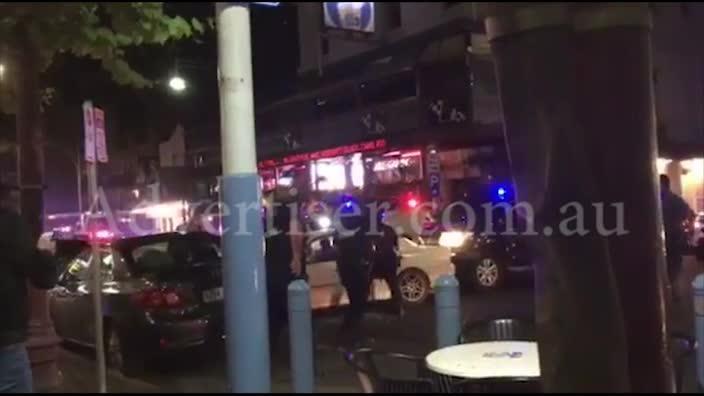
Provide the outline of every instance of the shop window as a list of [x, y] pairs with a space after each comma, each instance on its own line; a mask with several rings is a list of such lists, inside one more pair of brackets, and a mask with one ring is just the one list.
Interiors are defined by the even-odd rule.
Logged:
[[420, 151], [412, 151], [403, 153], [399, 152], [389, 153], [383, 156], [373, 159], [371, 170], [372, 171], [371, 180], [372, 184], [384, 184], [413, 183], [422, 180], [422, 157]]

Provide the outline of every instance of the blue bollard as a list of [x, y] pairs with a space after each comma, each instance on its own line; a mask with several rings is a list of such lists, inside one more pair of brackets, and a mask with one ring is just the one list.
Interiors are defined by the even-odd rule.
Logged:
[[313, 393], [314, 387], [313, 349], [312, 334], [312, 324], [311, 309], [310, 288], [304, 280], [299, 279], [291, 282], [288, 288], [288, 302], [290, 342], [290, 361], [293, 383], [293, 389], [294, 393]]
[[[694, 302], [695, 328], [697, 345], [704, 345], [704, 274], [699, 274], [694, 280], [692, 284]], [[696, 348], [697, 377], [699, 388], [704, 387], [704, 348]]]
[[461, 327], [461, 312], [459, 292], [459, 283], [454, 275], [444, 275], [437, 279], [434, 286], [434, 290], [436, 321], [436, 334], [438, 347], [441, 348], [457, 344], [460, 335]]

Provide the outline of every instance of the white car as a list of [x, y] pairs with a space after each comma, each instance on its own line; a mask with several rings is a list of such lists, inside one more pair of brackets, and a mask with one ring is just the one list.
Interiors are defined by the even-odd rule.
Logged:
[[[415, 242], [407, 237], [399, 236], [399, 249], [401, 256], [401, 262], [398, 272], [399, 284], [403, 301], [408, 304], [419, 304], [425, 301], [432, 292], [432, 286], [437, 278], [443, 275], [454, 273], [454, 267], [450, 260], [451, 253], [450, 249], [437, 245], [429, 245], [422, 242]], [[308, 281], [311, 289], [312, 309], [319, 309], [330, 308], [340, 305], [348, 304], [348, 298], [339, 278], [337, 268], [337, 250], [334, 245], [333, 233], [322, 231], [308, 239], [307, 266]], [[370, 291], [370, 300], [385, 300], [391, 297], [389, 288], [384, 280], [375, 280]]]

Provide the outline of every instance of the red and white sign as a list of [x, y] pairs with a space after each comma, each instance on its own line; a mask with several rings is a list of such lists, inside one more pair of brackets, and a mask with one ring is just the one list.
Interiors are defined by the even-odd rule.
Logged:
[[83, 105], [84, 133], [85, 161], [92, 163], [95, 162], [95, 134], [94, 115], [93, 117], [94, 110], [91, 102], [84, 102]]
[[94, 118], [95, 136], [95, 148], [97, 156], [98, 161], [102, 163], [108, 163], [108, 157], [106, 143], [105, 121], [104, 112], [101, 108], [94, 108], [93, 113]]

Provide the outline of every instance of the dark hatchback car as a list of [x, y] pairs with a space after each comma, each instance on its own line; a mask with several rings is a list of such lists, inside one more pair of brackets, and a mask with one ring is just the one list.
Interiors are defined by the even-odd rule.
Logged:
[[[519, 278], [523, 273], [531, 277], [533, 273], [532, 258], [525, 234], [526, 228], [525, 222], [512, 213], [511, 223], [507, 222], [506, 209], [498, 207], [494, 209], [491, 217], [478, 216], [473, 232], [467, 232], [460, 238], [462, 242], [452, 247], [451, 261], [455, 266], [456, 275], [461, 282], [468, 283], [476, 289], [483, 290], [490, 290], [497, 289], [505, 285], [510, 278]], [[478, 214], [483, 213], [477, 209]]]
[[[169, 352], [185, 350], [223, 340], [223, 295], [219, 238], [206, 233], [193, 233], [187, 234], [169, 233], [142, 237], [123, 239], [101, 245], [100, 251], [103, 279], [103, 305], [106, 352], [108, 363], [128, 374], [142, 369], [145, 362]], [[58, 286], [49, 293], [50, 313], [59, 337], [67, 341], [87, 346], [94, 346], [95, 334], [90, 276], [91, 249], [87, 242], [80, 240], [57, 241], [57, 254], [62, 264]]]

